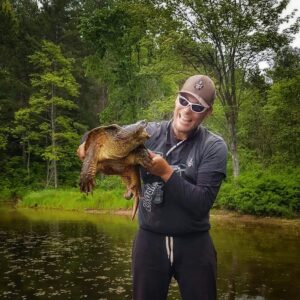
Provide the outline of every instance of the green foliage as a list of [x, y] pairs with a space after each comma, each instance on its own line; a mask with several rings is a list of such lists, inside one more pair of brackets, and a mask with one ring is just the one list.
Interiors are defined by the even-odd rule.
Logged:
[[[205, 121], [205, 126], [224, 137], [228, 144], [232, 158], [232, 142], [235, 128], [241, 175], [236, 184], [228, 180], [221, 189], [219, 206], [254, 214], [292, 215], [298, 213], [296, 199], [298, 174], [300, 140], [299, 75], [299, 48], [283, 47], [299, 29], [299, 20], [282, 32], [277, 29], [290, 18], [279, 16], [289, 1], [242, 1], [222, 0], [211, 5], [211, 1], [148, 1], [140, 0], [134, 1], [116, 0], [79, 2], [74, 0], [50, 1], [17, 1], [3, 0], [0, 7], [0, 186], [2, 198], [18, 198], [31, 190], [42, 190], [52, 179], [50, 170], [57, 169], [57, 179], [60, 186], [77, 188], [81, 164], [75, 153], [82, 133], [101, 124], [117, 123], [123, 124], [134, 123], [137, 119], [158, 120], [171, 118], [176, 95], [185, 78], [196, 73], [206, 73], [213, 77], [217, 85], [218, 95], [212, 116]], [[97, 179], [98, 190], [122, 195], [123, 187], [117, 175]], [[270, 68], [263, 74], [257, 63], [261, 60], [273, 61]], [[230, 158], [228, 167], [229, 173], [235, 168]], [[287, 168], [296, 168], [292, 173]]]
[[[109, 91], [109, 102], [105, 109], [100, 115], [100, 123], [119, 122], [124, 123], [128, 123], [135, 118], [137, 110], [138, 98], [135, 91], [139, 82], [136, 72], [138, 67], [136, 54], [139, 50], [138, 43], [145, 31], [144, 21], [144, 17], [135, 13], [133, 8], [125, 3], [120, 2], [116, 2], [112, 5], [96, 10], [82, 19], [81, 29], [85, 39], [97, 52], [87, 61], [87, 65], [91, 72], [96, 74], [107, 87]], [[94, 62], [97, 61], [97, 66]]]
[[300, 211], [300, 189], [299, 185], [300, 179], [300, 174], [299, 169], [283, 172], [279, 170], [275, 173], [276, 170], [269, 170], [255, 169], [249, 172], [245, 172], [235, 181], [229, 181], [224, 183], [219, 194], [216, 204], [216, 207], [239, 211], [239, 212], [249, 214], [264, 216], [273, 216], [294, 217], [299, 215]]
[[174, 96], [172, 96], [167, 99], [161, 99], [153, 100], [151, 104], [146, 110], [141, 113], [142, 116], [147, 120], [155, 121], [163, 120], [167, 120], [171, 118], [172, 116], [172, 112], [175, 104], [174, 103]]
[[286, 79], [291, 79], [298, 75], [300, 75], [300, 49], [298, 48], [293, 48], [289, 46], [288, 47], [284, 47], [278, 51], [274, 63], [274, 67], [270, 71], [269, 69], [268, 74], [275, 82], [280, 81]]
[[275, 159], [280, 162], [293, 162], [296, 164], [300, 164], [300, 155], [299, 151], [300, 147], [300, 87], [299, 83], [300, 81], [300, 74], [291, 79], [286, 78], [273, 84], [268, 94], [268, 103], [265, 105], [263, 110], [264, 124], [263, 124], [267, 134], [272, 137], [269, 141], [269, 146], [272, 150], [272, 154]]
[[2, 150], [6, 149], [7, 145], [7, 137], [9, 130], [8, 128], [3, 127], [1, 128], [0, 129], [0, 150]]
[[[94, 55], [89, 56], [86, 61], [88, 72], [99, 78], [107, 90], [107, 103], [99, 115], [100, 123], [104, 124], [117, 122], [122, 124], [131, 123], [140, 118], [151, 117], [151, 107], [167, 99], [178, 91], [178, 79], [183, 74], [177, 75], [178, 71], [183, 69], [178, 56], [168, 53], [162, 57], [162, 49], [157, 47], [159, 35], [158, 27], [160, 23], [158, 19], [159, 13], [152, 5], [136, 1], [128, 3], [128, 1], [117, 1], [93, 11], [82, 19], [81, 28], [83, 36], [95, 51]], [[168, 113], [164, 112], [159, 116], [155, 115], [156, 119]], [[170, 74], [174, 75], [172, 81]], [[147, 111], [144, 115], [145, 108]]]
[[221, 103], [219, 98], [218, 97], [215, 101], [211, 115], [206, 119], [204, 120], [203, 125], [213, 132], [223, 137], [225, 141], [229, 141], [230, 140], [228, 126], [224, 113], [224, 108]]
[[240, 108], [239, 127], [238, 136], [243, 147], [255, 155], [252, 157], [257, 159], [266, 166], [274, 164], [284, 164], [292, 166], [299, 166], [300, 159], [298, 150], [300, 146], [300, 134], [299, 130], [300, 126], [300, 102], [299, 77], [300, 71], [299, 64], [300, 58], [299, 51], [290, 50], [285, 49], [284, 53], [292, 53], [284, 60], [280, 51], [275, 59], [275, 67], [268, 73], [274, 77], [274, 82], [267, 84], [264, 78], [258, 71], [252, 74], [245, 92], [243, 102]]
[[115, 190], [121, 190], [124, 188], [124, 184], [121, 181], [120, 177], [118, 176], [106, 176], [102, 174], [101, 176], [97, 177], [96, 178], [96, 185], [97, 189], [104, 190], [104, 191]]
[[29, 187], [35, 189], [41, 189], [45, 186], [45, 182], [40, 179], [43, 177], [45, 170], [43, 166], [37, 162], [33, 162], [31, 165], [31, 172], [28, 172], [28, 169], [26, 167], [22, 168], [23, 164], [23, 157], [17, 156], [10, 157], [4, 156], [5, 162], [1, 164], [1, 172], [6, 175], [0, 177], [0, 198], [6, 199], [6, 200], [19, 198], [28, 192]]
[[[74, 97], [78, 96], [78, 86], [71, 72], [72, 68], [73, 60], [66, 58], [62, 55], [60, 47], [48, 41], [44, 41], [40, 50], [30, 56], [30, 60], [36, 69], [36, 73], [31, 74], [32, 80], [33, 93], [29, 100], [29, 106], [21, 109], [16, 113], [16, 126], [13, 131], [16, 136], [20, 138], [21, 142], [26, 149], [29, 170], [31, 153], [45, 160], [48, 166], [46, 186], [50, 184], [53, 177], [55, 187], [57, 187], [58, 172], [56, 162], [64, 160], [71, 159], [68, 164], [65, 161], [64, 165], [69, 167], [75, 164], [70, 162], [75, 160], [74, 151], [76, 144], [79, 138], [76, 128], [73, 127], [73, 122], [72, 118], [68, 116], [72, 110], [77, 108], [77, 105], [67, 97]], [[73, 153], [72, 157], [68, 154]]]
[[192, 67], [197, 73], [203, 71], [218, 82], [219, 97], [223, 106], [228, 130], [228, 143], [232, 152], [234, 176], [239, 175], [238, 146], [238, 119], [243, 96], [244, 88], [251, 70], [256, 68], [259, 61], [267, 60], [273, 53], [289, 43], [293, 35], [298, 32], [300, 19], [289, 25], [287, 29], [283, 31], [278, 30], [282, 24], [289, 21], [291, 16], [281, 18], [280, 15], [287, 5], [288, 1], [277, 3], [272, 0], [260, 1], [244, 1], [222, 0], [213, 2], [208, 0], [200, 1], [193, 1], [171, 0], [162, 5], [160, 1], [153, 1], [164, 13], [166, 22], [174, 26], [169, 35], [167, 29], [163, 35], [168, 35], [170, 47], [179, 54], [188, 66]]

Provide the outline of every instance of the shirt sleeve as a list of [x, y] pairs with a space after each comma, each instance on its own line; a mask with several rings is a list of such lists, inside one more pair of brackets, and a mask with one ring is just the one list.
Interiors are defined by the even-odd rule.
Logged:
[[211, 208], [216, 198], [222, 182], [226, 175], [227, 149], [226, 145], [223, 140], [208, 147], [205, 151], [202, 161], [198, 167], [197, 174], [196, 184], [192, 184], [175, 172], [174, 171], [170, 179], [165, 184], [165, 193], [168, 193], [168, 199], [175, 202], [179, 207], [188, 211], [197, 217], [205, 216]]

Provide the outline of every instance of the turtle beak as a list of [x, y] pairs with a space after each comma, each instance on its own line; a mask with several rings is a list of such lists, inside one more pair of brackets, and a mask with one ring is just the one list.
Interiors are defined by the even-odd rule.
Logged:
[[146, 128], [148, 124], [149, 123], [145, 120], [141, 120], [139, 123], [139, 125], [143, 127], [144, 128]]
[[147, 139], [151, 138], [150, 137], [150, 136], [146, 130], [144, 130], [143, 138], [144, 137]]

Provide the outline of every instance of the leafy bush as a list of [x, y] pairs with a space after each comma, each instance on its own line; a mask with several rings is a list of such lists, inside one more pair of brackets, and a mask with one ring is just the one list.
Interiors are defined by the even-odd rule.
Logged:
[[120, 190], [125, 190], [125, 186], [121, 181], [120, 177], [118, 176], [109, 176], [101, 175], [97, 177], [96, 178], [96, 187], [103, 190], [111, 190], [115, 189]]
[[236, 181], [232, 180], [224, 183], [218, 196], [215, 206], [221, 208], [232, 210], [236, 210], [242, 213], [267, 216], [276, 216], [293, 217], [300, 213], [300, 173], [297, 169], [290, 172], [283, 173], [279, 172], [275, 173], [270, 170], [263, 172], [262, 170], [250, 171], [241, 175]]

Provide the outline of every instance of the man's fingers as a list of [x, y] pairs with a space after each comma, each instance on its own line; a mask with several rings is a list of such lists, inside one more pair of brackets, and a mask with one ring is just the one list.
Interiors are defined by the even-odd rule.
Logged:
[[81, 161], [83, 161], [85, 157], [85, 143], [83, 143], [78, 147], [77, 151], [77, 155]]
[[152, 160], [147, 161], [149, 160], [143, 162], [143, 166], [147, 169], [151, 168], [152, 164], [153, 164], [153, 160], [151, 159]]
[[151, 158], [152, 158], [156, 156], [157, 154], [149, 150], [148, 149], [149, 155]]

